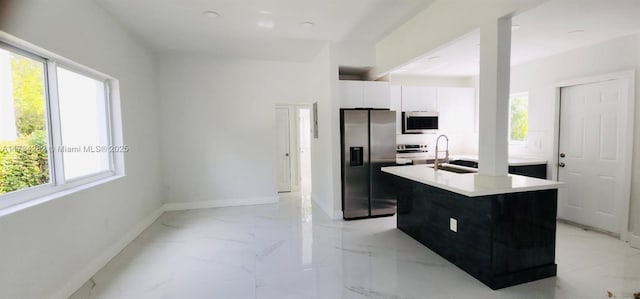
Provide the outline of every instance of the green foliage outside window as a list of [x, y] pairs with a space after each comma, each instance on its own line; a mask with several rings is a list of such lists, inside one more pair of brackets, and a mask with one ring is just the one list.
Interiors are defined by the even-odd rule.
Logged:
[[528, 125], [528, 98], [525, 96], [516, 96], [511, 99], [510, 112], [511, 117], [510, 122], [510, 141], [527, 141]]
[[19, 56], [11, 55], [11, 68], [13, 88], [14, 107], [16, 114], [16, 120], [19, 135], [28, 135], [36, 131], [45, 129], [44, 89], [43, 80], [42, 64]]
[[46, 127], [43, 70], [42, 63], [17, 55], [10, 54], [11, 77], [13, 92], [13, 98], [18, 138], [14, 141], [0, 142], [0, 194], [43, 184], [49, 182], [49, 175]]
[[10, 143], [2, 143], [3, 150], [0, 150], [0, 188], [0, 194], [39, 185], [49, 181], [48, 160], [48, 154], [46, 150], [45, 134], [44, 131], [35, 131], [31, 134], [27, 135], [21, 135], [18, 140]]

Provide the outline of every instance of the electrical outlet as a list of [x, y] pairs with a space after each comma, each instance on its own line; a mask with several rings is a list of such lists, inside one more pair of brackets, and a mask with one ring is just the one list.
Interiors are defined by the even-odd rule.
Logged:
[[454, 232], [457, 232], [457, 219], [453, 218], [450, 218], [450, 230]]

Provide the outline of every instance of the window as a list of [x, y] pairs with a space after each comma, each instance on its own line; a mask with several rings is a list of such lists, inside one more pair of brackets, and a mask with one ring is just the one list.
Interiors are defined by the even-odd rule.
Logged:
[[527, 140], [528, 130], [528, 93], [521, 93], [517, 94], [512, 94], [510, 97], [510, 105], [509, 120], [510, 124], [509, 129], [509, 140], [516, 143], [520, 142], [524, 142]]
[[31, 187], [51, 183], [49, 154], [47, 150], [48, 146], [45, 89], [45, 66], [44, 61], [35, 59], [0, 48], [0, 194], [6, 193]]
[[31, 199], [122, 173], [122, 153], [129, 149], [125, 146], [115, 146], [115, 138], [112, 131], [113, 113], [111, 109], [114, 100], [110, 93], [110, 86], [118, 82], [111, 78], [53, 55], [46, 55], [44, 50], [22, 48], [0, 41], [0, 208], [5, 207]]
[[105, 151], [92, 151], [84, 148], [89, 146], [109, 147], [108, 137], [106, 101], [106, 89], [105, 82], [99, 81], [71, 71], [59, 66], [57, 72], [58, 92], [59, 96], [58, 100], [60, 115], [61, 144], [72, 150], [62, 151], [64, 166], [64, 175], [66, 180], [72, 179], [103, 171], [108, 171], [110, 167], [109, 162], [109, 153]]

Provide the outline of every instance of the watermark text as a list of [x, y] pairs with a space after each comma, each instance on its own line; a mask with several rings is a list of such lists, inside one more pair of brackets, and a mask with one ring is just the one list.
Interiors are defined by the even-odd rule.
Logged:
[[44, 145], [42, 146], [32, 145], [0, 145], [0, 152], [7, 153], [13, 152], [30, 153], [46, 152], [75, 153], [101, 153], [124, 152], [129, 152], [130, 148], [128, 145], [70, 145], [48, 146]]

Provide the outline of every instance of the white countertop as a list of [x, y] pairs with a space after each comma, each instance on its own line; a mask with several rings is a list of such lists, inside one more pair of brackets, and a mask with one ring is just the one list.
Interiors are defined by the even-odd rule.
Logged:
[[[510, 156], [508, 159], [508, 166], [521, 166], [532, 165], [547, 164], [548, 161], [541, 158], [534, 157], [514, 156]], [[396, 157], [400, 159], [419, 160], [426, 160], [435, 159], [435, 155], [432, 153], [404, 153], [402, 154], [397, 154]], [[463, 160], [475, 162], [477, 163], [479, 159], [477, 155], [450, 155], [449, 158], [450, 161], [459, 160]], [[444, 158], [443, 156], [438, 158]]]
[[552, 189], [556, 189], [563, 184], [562, 182], [539, 179], [520, 175], [510, 175], [512, 179], [511, 187], [498, 187], [494, 188], [477, 186], [475, 184], [475, 173], [460, 174], [442, 170], [435, 171], [428, 165], [424, 165], [397, 166], [383, 167], [382, 171], [421, 183], [439, 188], [471, 197], [500, 194]]

